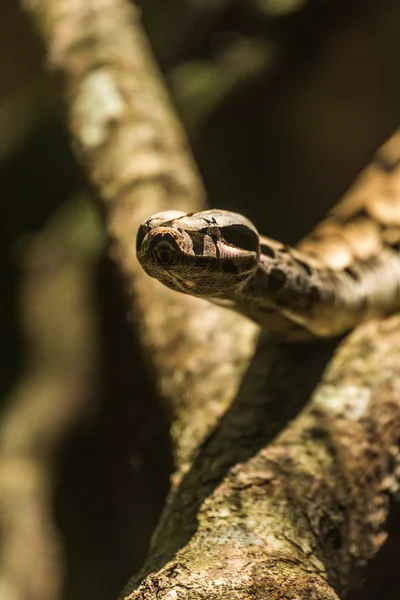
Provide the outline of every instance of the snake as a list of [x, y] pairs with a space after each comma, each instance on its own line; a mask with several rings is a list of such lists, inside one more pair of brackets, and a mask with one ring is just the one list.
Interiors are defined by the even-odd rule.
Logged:
[[259, 234], [253, 223], [243, 215], [225, 210], [211, 209], [193, 213], [169, 210], [152, 215], [139, 226], [136, 242], [137, 257], [146, 273], [175, 291], [202, 298], [245, 315], [278, 339], [296, 341], [335, 337], [345, 333], [367, 318], [381, 316], [400, 310], [400, 128], [389, 139], [376, 153], [368, 166], [362, 171], [348, 191], [320, 223], [294, 247]]

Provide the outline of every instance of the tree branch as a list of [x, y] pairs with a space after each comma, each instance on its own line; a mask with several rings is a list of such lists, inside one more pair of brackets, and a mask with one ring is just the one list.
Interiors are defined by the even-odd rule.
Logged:
[[[139, 25], [136, 12], [122, 0], [90, 0], [84, 3], [67, 0], [28, 0], [24, 4], [32, 13], [47, 44], [50, 67], [62, 75], [72, 131], [79, 155], [102, 200], [112, 244], [111, 252], [124, 276], [132, 298], [132, 314], [138, 326], [141, 342], [156, 378], [158, 388], [169, 407], [173, 421], [176, 461], [183, 466], [216, 419], [223, 413], [237, 389], [241, 374], [253, 350], [256, 331], [255, 326], [238, 316], [193, 298], [179, 296], [148, 277], [141, 269], [136, 259], [135, 241], [138, 225], [152, 213], [169, 209], [196, 211], [205, 208], [204, 193], [192, 161], [183, 132], [173, 113]], [[235, 341], [239, 335], [242, 341], [239, 346]], [[204, 352], [205, 342], [209, 349]]]
[[389, 509], [389, 494], [398, 490], [400, 414], [399, 388], [400, 318], [394, 317], [385, 321], [368, 322], [347, 338], [335, 356], [308, 406], [279, 434], [283, 422], [293, 418], [299, 411], [331, 350], [332, 346], [284, 347], [260, 346], [237, 398], [202, 448], [190, 471], [176, 491], [165, 510], [153, 543], [153, 550], [143, 570], [126, 589], [124, 597], [134, 600], [178, 598], [243, 598], [245, 593], [251, 598], [288, 599], [329, 599], [338, 598], [330, 586], [343, 595], [359, 581], [360, 573], [385, 539], [383, 527]]

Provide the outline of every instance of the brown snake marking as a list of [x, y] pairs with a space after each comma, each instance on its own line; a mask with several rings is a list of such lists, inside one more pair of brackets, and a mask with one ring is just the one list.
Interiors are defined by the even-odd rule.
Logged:
[[400, 309], [400, 129], [389, 140], [378, 152], [372, 162], [361, 174], [345, 196], [316, 228], [294, 248], [259, 235], [254, 225], [243, 216], [228, 211], [210, 210], [189, 214], [178, 211], [169, 211], [151, 216], [140, 226], [137, 237], [137, 257], [146, 272], [174, 290], [200, 297], [233, 309], [251, 318], [277, 337], [294, 340], [334, 336], [343, 333], [367, 317], [389, 313]]

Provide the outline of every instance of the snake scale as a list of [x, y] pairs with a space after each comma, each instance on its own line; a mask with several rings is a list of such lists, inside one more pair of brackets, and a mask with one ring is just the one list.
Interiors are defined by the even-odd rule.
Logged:
[[260, 236], [254, 225], [242, 215], [222, 210], [207, 210], [192, 214], [172, 210], [152, 215], [140, 226], [137, 236], [137, 256], [145, 271], [173, 290], [206, 299], [239, 312], [254, 320], [276, 337], [287, 340], [305, 340], [342, 334], [367, 317], [390, 313], [400, 309], [400, 129], [376, 153], [369, 166], [364, 170], [344, 197], [315, 229], [294, 248], [275, 240]]

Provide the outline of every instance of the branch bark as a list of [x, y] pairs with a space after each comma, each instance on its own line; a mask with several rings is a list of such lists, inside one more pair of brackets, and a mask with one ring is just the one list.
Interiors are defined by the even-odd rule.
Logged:
[[154, 538], [152, 552], [141, 574], [127, 587], [125, 598], [272, 598], [333, 599], [347, 591], [385, 538], [382, 529], [388, 509], [387, 493], [396, 489], [399, 424], [398, 380], [400, 344], [397, 318], [365, 324], [343, 344], [312, 401], [301, 413], [333, 349], [332, 345], [284, 346], [261, 343], [238, 393], [239, 384], [254, 348], [257, 328], [240, 317], [192, 298], [171, 292], [141, 272], [135, 257], [134, 240], [138, 224], [151, 213], [172, 208], [194, 211], [204, 208], [204, 195], [182, 131], [170, 106], [141, 29], [136, 11], [122, 0], [25, 0], [24, 6], [32, 14], [47, 46], [50, 68], [62, 75], [71, 128], [81, 161], [100, 196], [112, 242], [112, 253], [126, 280], [132, 299], [132, 314], [160, 392], [170, 408], [177, 466], [171, 495]]
[[[296, 418], [332, 347], [283, 347], [260, 346], [237, 398], [202, 448], [189, 473], [178, 488], [166, 508], [154, 540], [152, 553], [143, 570], [125, 591], [125, 597], [134, 600], [178, 598], [208, 598], [331, 599], [344, 596], [359, 580], [361, 572], [386, 538], [383, 528], [389, 505], [389, 495], [398, 490], [400, 414], [399, 389], [400, 318], [394, 317], [385, 321], [369, 322], [358, 329], [339, 348], [312, 399]], [[289, 419], [293, 419], [280, 435], [282, 424]]]
[[[173, 208], [194, 212], [205, 208], [204, 192], [191, 158], [184, 134], [171, 108], [139, 23], [136, 11], [122, 0], [90, 0], [84, 3], [67, 0], [28, 0], [24, 4], [32, 14], [47, 45], [50, 67], [62, 76], [65, 99], [69, 110], [71, 128], [78, 153], [101, 199], [111, 240], [111, 252], [125, 278], [132, 300], [131, 314], [138, 327], [140, 337], [160, 392], [172, 413], [176, 459], [183, 470], [200, 440], [226, 408], [237, 389], [241, 374], [252, 352], [257, 329], [243, 318], [191, 297], [180, 297], [146, 276], [136, 261], [135, 241], [138, 225], [152, 213]], [[242, 342], [239, 346], [235, 340], [240, 335]]]

